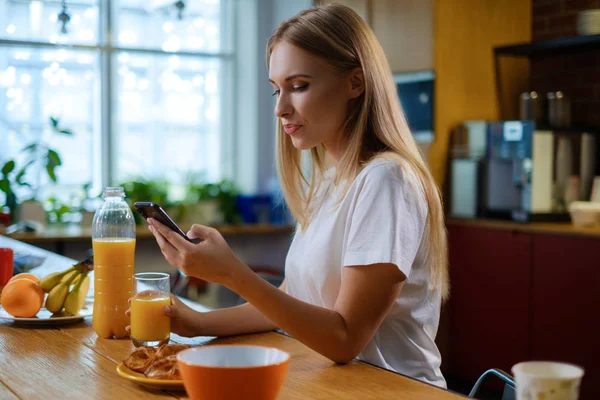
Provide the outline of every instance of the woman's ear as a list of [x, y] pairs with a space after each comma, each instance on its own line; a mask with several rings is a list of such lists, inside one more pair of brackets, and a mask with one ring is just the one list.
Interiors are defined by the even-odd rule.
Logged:
[[362, 68], [356, 68], [350, 72], [349, 77], [349, 82], [350, 92], [349, 90], [350, 99], [354, 99], [358, 97], [363, 93], [365, 89], [364, 84], [364, 76]]

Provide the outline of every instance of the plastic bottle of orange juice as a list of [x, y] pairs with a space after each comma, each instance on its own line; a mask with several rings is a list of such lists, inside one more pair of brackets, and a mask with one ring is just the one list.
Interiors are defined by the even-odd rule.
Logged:
[[123, 338], [127, 336], [125, 328], [129, 323], [129, 318], [124, 314], [128, 308], [128, 300], [132, 295], [132, 279], [134, 272], [135, 234], [135, 224], [133, 215], [126, 201], [123, 187], [106, 187], [102, 195], [104, 202], [94, 215], [92, 230], [92, 237], [94, 257], [94, 288], [93, 329], [100, 338]]

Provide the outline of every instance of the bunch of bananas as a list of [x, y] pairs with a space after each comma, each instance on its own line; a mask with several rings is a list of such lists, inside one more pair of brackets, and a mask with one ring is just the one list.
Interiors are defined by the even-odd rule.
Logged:
[[40, 286], [48, 295], [45, 302], [45, 306], [47, 310], [53, 313], [59, 313], [64, 309], [65, 313], [72, 315], [77, 315], [83, 306], [90, 286], [89, 272], [93, 270], [93, 260], [89, 258], [78, 263], [66, 270], [49, 274], [41, 280]]

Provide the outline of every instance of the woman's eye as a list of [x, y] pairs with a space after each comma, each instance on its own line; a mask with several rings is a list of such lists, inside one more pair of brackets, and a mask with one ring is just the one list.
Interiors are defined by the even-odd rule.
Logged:
[[272, 95], [273, 96], [278, 96], [280, 92], [280, 90], [275, 90]]
[[305, 85], [296, 86], [291, 89], [294, 91], [302, 91], [306, 89], [307, 87], [308, 89], [308, 84], [303, 84]]

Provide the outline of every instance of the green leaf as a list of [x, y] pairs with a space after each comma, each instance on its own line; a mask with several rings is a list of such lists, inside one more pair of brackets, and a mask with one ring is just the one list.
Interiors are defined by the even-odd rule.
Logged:
[[4, 165], [1, 170], [3, 174], [4, 175], [6, 176], [7, 175], [13, 171], [15, 167], [15, 161], [13, 160], [11, 160], [4, 164]]
[[59, 123], [58, 119], [54, 118], [55, 117], [50, 117], [50, 120], [53, 127], [56, 128], [58, 127], [58, 123]]
[[47, 165], [53, 166], [54, 167], [62, 165], [62, 162], [60, 157], [57, 152], [51, 149], [48, 149], [47, 157], [48, 161]]
[[73, 136], [73, 132], [71, 130], [67, 129], [62, 129], [58, 131], [60, 133], [71, 136], [72, 134]]
[[8, 179], [4, 178], [5, 179], [0, 180], [0, 191], [1, 191], [7, 194], [9, 193], [10, 188]]
[[27, 151], [32, 152], [36, 150], [38, 145], [36, 144], [38, 143], [33, 143], [29, 145], [22, 149], [22, 152], [26, 152]]
[[46, 168], [48, 174], [50, 178], [53, 182], [57, 182], [57, 180], [54, 169], [56, 168], [53, 166], [47, 165]]
[[34, 160], [30, 160], [17, 174], [15, 179], [18, 184], [23, 186], [24, 185], [26, 186], [29, 185], [24, 182], [22, 180], [29, 166], [33, 164], [36, 161]]

